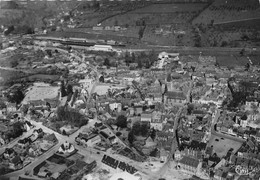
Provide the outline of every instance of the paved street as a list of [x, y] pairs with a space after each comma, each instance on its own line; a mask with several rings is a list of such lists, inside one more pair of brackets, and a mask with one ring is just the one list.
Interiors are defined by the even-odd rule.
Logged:
[[5, 145], [1, 147], [0, 148], [0, 154], [2, 154], [5, 150], [7, 148], [13, 147], [19, 140], [24, 138], [30, 136], [35, 128], [32, 129], [31, 128], [28, 132], [24, 132], [23, 135], [15, 139], [11, 142], [6, 145]]
[[179, 119], [185, 107], [186, 106], [184, 106], [180, 108], [177, 113], [175, 117], [174, 124], [173, 130], [174, 128], [173, 135], [173, 140], [172, 144], [171, 151], [166, 162], [159, 171], [152, 173], [149, 174], [150, 179], [148, 180], [152, 180], [162, 178], [165, 174], [167, 170], [171, 165], [170, 164], [173, 159], [172, 155], [174, 154], [178, 147], [177, 144], [176, 133], [175, 133], [178, 127], [179, 123]]

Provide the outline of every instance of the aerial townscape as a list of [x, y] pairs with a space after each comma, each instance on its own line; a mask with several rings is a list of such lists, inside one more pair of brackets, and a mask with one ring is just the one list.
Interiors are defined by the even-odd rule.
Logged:
[[80, 0], [35, 0], [10, 0], [0, 2], [0, 180], [260, 180], [260, 0], [255, 0]]

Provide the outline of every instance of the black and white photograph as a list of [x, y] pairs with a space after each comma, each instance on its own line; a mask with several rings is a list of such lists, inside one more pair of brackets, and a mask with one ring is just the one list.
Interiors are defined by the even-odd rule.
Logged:
[[260, 180], [260, 0], [0, 0], [0, 180]]

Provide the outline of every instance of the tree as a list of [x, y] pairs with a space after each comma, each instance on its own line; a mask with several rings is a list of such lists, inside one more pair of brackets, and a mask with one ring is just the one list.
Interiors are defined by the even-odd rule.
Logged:
[[105, 58], [104, 63], [104, 65], [109, 67], [110, 65], [110, 60], [107, 58]]
[[131, 60], [130, 53], [127, 51], [125, 54], [125, 61], [128, 66], [130, 62], [131, 64]]
[[135, 139], [134, 136], [133, 131], [130, 131], [128, 135], [128, 140], [130, 144], [131, 145], [132, 145]]
[[67, 94], [73, 94], [73, 88], [71, 84], [68, 84], [67, 89]]
[[100, 3], [98, 2], [94, 2], [92, 7], [96, 9], [99, 9], [100, 7]]
[[132, 52], [131, 55], [131, 60], [132, 58], [131, 62], [136, 62], [136, 57], [134, 52]]
[[8, 35], [15, 30], [14, 26], [12, 25], [11, 27], [10, 25], [6, 31], [4, 31], [4, 35], [7, 36]]
[[143, 37], [144, 31], [145, 29], [142, 27], [141, 26], [138, 32], [139, 36], [140, 41]]
[[240, 52], [240, 54], [239, 52], [240, 56], [244, 56], [245, 52], [245, 51], [244, 47]]
[[116, 124], [119, 129], [119, 127], [122, 128], [126, 128], [127, 126], [127, 118], [123, 115], [119, 115], [116, 120]]
[[190, 115], [194, 109], [194, 105], [192, 104], [188, 104], [187, 113], [188, 114]]
[[142, 136], [144, 137], [148, 135], [149, 131], [150, 127], [149, 129], [149, 124], [147, 123], [143, 123], [138, 122], [134, 123], [134, 124], [132, 128], [133, 134], [137, 136]]
[[171, 82], [172, 78], [171, 79], [171, 75], [170, 72], [167, 76], [166, 80], [168, 81], [166, 82]]
[[192, 72], [196, 72], [195, 71], [196, 68], [193, 66], [191, 66]]
[[150, 64], [150, 65], [154, 65], [153, 64], [157, 59], [158, 58], [156, 53], [154, 49], [149, 53], [149, 55], [148, 56]]
[[144, 60], [145, 64], [145, 68], [149, 69], [151, 67], [150, 60], [149, 58], [145, 58]]
[[116, 132], [116, 136], [118, 137], [122, 135], [122, 133], [120, 132]]
[[100, 82], [104, 83], [104, 76], [100, 76], [99, 81]]
[[18, 91], [14, 92], [14, 94], [10, 95], [7, 96], [8, 100], [13, 103], [20, 104], [20, 102], [24, 99], [24, 95], [22, 91], [20, 90], [16, 90]]
[[61, 81], [61, 97], [65, 97], [67, 94], [67, 92], [65, 88], [64, 81]]
[[63, 129], [62, 133], [63, 135], [67, 135], [66, 131]]
[[50, 57], [52, 57], [52, 53], [51, 50], [46, 50], [47, 55]]
[[144, 19], [142, 21], [142, 25], [145, 26], [146, 26], [146, 23]]
[[159, 152], [157, 148], [154, 149], [154, 150], [150, 152], [150, 156], [152, 157], [156, 157], [158, 153]]
[[221, 46], [222, 47], [226, 47], [228, 45], [227, 41], [222, 41]]
[[137, 67], [141, 69], [143, 66], [142, 67], [142, 62], [140, 58], [137, 58], [138, 67], [137, 65]]
[[69, 124], [73, 125], [77, 127], [80, 127], [88, 123], [88, 118], [84, 115], [81, 114], [78, 110], [74, 109], [67, 108], [64, 106], [59, 106], [57, 110], [57, 121], [66, 122], [71, 123]]
[[23, 123], [19, 121], [13, 124], [13, 138], [14, 138], [18, 137], [22, 135], [24, 131], [23, 124]]
[[154, 142], [156, 135], [156, 130], [153, 128], [152, 127], [150, 134], [150, 136]]
[[12, 68], [14, 68], [19, 64], [17, 59], [13, 59], [10, 63]]
[[5, 105], [4, 101], [0, 101], [0, 109], [6, 108], [6, 103]]
[[248, 62], [245, 66], [245, 71], [248, 71], [250, 68], [250, 64]]

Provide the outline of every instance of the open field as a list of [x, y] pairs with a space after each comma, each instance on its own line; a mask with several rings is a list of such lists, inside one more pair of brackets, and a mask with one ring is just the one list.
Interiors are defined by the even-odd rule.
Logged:
[[221, 157], [225, 156], [230, 149], [233, 148], [233, 152], [235, 152], [241, 147], [242, 143], [240, 142], [229, 139], [223, 138], [217, 137], [219, 136], [212, 135], [209, 141], [208, 146], [212, 146], [214, 150], [219, 157]]
[[34, 87], [30, 87], [23, 101], [25, 103], [29, 101], [37, 100], [48, 99], [52, 99], [57, 97], [58, 95], [58, 94], [60, 87], [48, 86], [41, 87], [33, 86]]
[[36, 80], [43, 81], [47, 81], [51, 80], [53, 81], [58, 80], [60, 76], [56, 75], [52, 75], [40, 74], [36, 74], [34, 75], [28, 76], [24, 78], [23, 78], [17, 80], [24, 81], [22, 80], [28, 81], [32, 81], [30, 82], [34, 81], [38, 81]]

